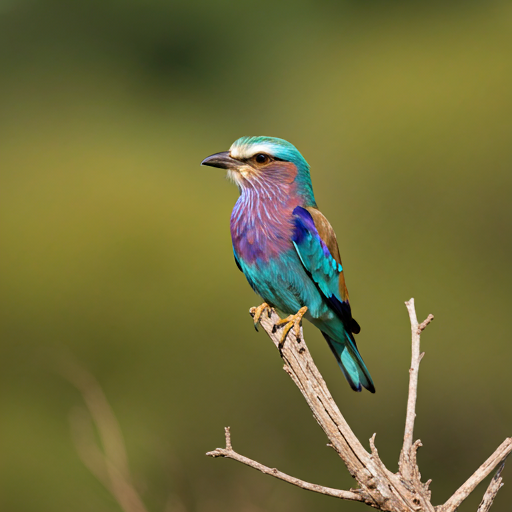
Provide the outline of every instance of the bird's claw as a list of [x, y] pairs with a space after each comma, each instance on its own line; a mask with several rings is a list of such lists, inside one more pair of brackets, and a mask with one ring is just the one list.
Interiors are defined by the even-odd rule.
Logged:
[[253, 316], [255, 330], [258, 332], [258, 324], [260, 320], [261, 316], [266, 309], [268, 309], [268, 315], [270, 319], [271, 313], [271, 309], [269, 305], [265, 302], [260, 305], [261, 306], [251, 308], [250, 312]]
[[283, 327], [283, 329], [280, 341], [279, 342], [279, 346], [282, 347], [287, 336], [292, 327], [298, 341], [300, 341], [300, 330], [302, 319], [308, 309], [305, 305], [294, 315], [290, 315], [284, 319], [282, 319], [275, 324], [274, 329], [274, 333], [277, 328]]

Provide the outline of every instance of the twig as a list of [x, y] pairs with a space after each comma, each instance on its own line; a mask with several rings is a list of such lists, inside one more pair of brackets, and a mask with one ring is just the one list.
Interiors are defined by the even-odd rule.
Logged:
[[489, 475], [496, 466], [505, 460], [508, 455], [512, 452], [512, 438], [507, 438], [495, 451], [473, 474], [452, 496], [446, 503], [439, 508], [439, 512], [454, 512], [484, 478]]
[[420, 351], [420, 334], [435, 317], [430, 314], [425, 321], [420, 324], [418, 322], [413, 297], [409, 301], [405, 302], [410, 318], [412, 338], [412, 347], [411, 366], [409, 370], [410, 377], [404, 438], [403, 446], [400, 457], [400, 464], [401, 472], [410, 479], [412, 466], [406, 462], [409, 460], [413, 443], [413, 438], [414, 424], [416, 416], [416, 407], [419, 369], [420, 363], [423, 355]]
[[[434, 315], [430, 314], [429, 314], [427, 318], [422, 323], [418, 325], [418, 329], [417, 331], [419, 335], [427, 326], [433, 319], [434, 321]], [[413, 297], [411, 300], [414, 301]]]
[[225, 427], [225, 436], [226, 448], [218, 448], [213, 451], [207, 453], [206, 455], [214, 458], [219, 457], [229, 458], [235, 460], [253, 468], [261, 472], [282, 480], [303, 489], [335, 497], [353, 501], [363, 501], [363, 497], [358, 492], [339, 490], [310, 483], [288, 475], [274, 468], [267, 467], [260, 463], [239, 454], [233, 450], [231, 443], [230, 427]]
[[478, 508], [477, 512], [488, 512], [492, 505], [496, 496], [500, 489], [503, 485], [501, 475], [505, 465], [505, 461], [503, 461], [496, 472], [489, 485]]

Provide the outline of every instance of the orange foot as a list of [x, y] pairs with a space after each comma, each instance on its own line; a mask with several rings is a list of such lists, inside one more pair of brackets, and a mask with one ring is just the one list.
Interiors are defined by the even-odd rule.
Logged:
[[275, 324], [274, 329], [280, 328], [284, 325], [283, 330], [279, 344], [281, 348], [282, 347], [287, 336], [289, 331], [294, 327], [294, 332], [296, 336], [297, 340], [300, 340], [300, 329], [302, 318], [308, 309], [305, 305], [294, 315], [290, 315], [286, 318], [281, 320]]
[[253, 316], [255, 330], [258, 331], [257, 327], [260, 320], [261, 316], [265, 310], [268, 310], [268, 315], [270, 318], [271, 314], [271, 307], [265, 302], [263, 302], [260, 306], [251, 308], [250, 312]]

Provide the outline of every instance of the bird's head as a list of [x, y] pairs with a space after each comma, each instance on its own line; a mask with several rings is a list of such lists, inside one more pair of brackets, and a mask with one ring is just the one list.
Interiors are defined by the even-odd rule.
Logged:
[[202, 165], [226, 169], [229, 177], [242, 191], [247, 188], [254, 188], [283, 187], [295, 183], [297, 192], [303, 197], [305, 206], [316, 206], [310, 176], [309, 165], [294, 145], [282, 139], [263, 136], [255, 136], [253, 137], [243, 137], [235, 141], [229, 150], [211, 155], [202, 161]]

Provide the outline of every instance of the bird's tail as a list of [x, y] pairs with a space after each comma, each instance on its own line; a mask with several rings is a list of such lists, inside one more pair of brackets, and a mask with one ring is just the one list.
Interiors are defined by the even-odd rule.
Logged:
[[351, 335], [347, 333], [347, 341], [342, 343], [335, 340], [323, 332], [321, 332], [327, 341], [345, 377], [353, 390], [359, 392], [362, 390], [362, 386], [371, 392], [375, 394], [375, 388], [371, 377], [358, 351], [355, 341]]

